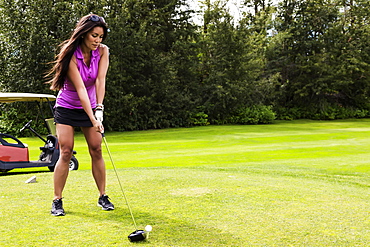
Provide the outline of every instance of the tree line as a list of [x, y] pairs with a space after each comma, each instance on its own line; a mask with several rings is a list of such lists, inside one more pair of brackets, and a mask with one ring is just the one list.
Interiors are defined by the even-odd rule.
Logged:
[[[216, 124], [247, 124], [270, 123], [275, 119], [296, 119], [300, 118], [323, 119], [370, 117], [370, 67], [370, 27], [369, 22], [370, 4], [368, 0], [281, 0], [277, 5], [268, 0], [246, 0], [239, 20], [231, 15], [224, 0], [204, 0], [199, 2], [203, 7], [198, 14], [186, 0], [85, 0], [81, 1], [41, 0], [0, 0], [0, 91], [47, 93], [56, 93], [49, 90], [44, 76], [58, 50], [58, 44], [67, 39], [79, 18], [89, 13], [95, 13], [104, 17], [110, 28], [108, 38], [105, 42], [110, 48], [110, 65], [107, 77], [107, 92], [105, 102], [105, 129], [120, 131]], [[9, 130], [27, 118], [31, 111], [20, 104], [17, 108], [1, 105], [0, 130]], [[194, 23], [194, 16], [201, 16], [202, 24]]]

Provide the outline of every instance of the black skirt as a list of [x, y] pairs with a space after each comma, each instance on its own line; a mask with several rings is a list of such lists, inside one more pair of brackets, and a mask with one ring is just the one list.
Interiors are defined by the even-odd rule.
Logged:
[[54, 110], [54, 119], [55, 123], [63, 124], [68, 125], [75, 127], [93, 127], [93, 125], [89, 118], [84, 109], [71, 109], [60, 107], [56, 107]]

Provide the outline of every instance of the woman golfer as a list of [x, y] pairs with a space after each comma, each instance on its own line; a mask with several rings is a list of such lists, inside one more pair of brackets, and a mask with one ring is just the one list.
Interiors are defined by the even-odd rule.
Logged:
[[107, 25], [102, 17], [94, 14], [90, 14], [81, 18], [77, 24], [70, 38], [62, 43], [60, 53], [57, 55], [55, 63], [49, 74], [53, 78], [49, 81], [52, 90], [59, 90], [56, 101], [54, 114], [60, 151], [60, 156], [54, 171], [54, 198], [52, 206], [51, 214], [55, 216], [65, 216], [62, 200], [62, 192], [65, 186], [69, 170], [69, 163], [73, 153], [74, 143], [74, 127], [81, 127], [83, 133], [87, 142], [92, 164], [92, 171], [100, 196], [98, 200], [98, 205], [104, 210], [113, 210], [114, 206], [105, 193], [106, 181], [106, 177], [105, 164], [102, 155], [101, 147], [102, 135], [104, 128], [102, 124], [104, 107], [103, 102], [105, 94], [105, 83], [109, 60], [109, 54], [108, 47], [102, 44], [107, 36]]

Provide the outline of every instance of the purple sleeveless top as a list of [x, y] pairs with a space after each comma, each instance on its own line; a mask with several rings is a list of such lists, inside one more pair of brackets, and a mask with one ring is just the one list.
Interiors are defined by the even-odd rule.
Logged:
[[[98, 73], [98, 67], [100, 59], [100, 54], [99, 49], [93, 50], [89, 67], [85, 64], [82, 52], [79, 45], [74, 53], [77, 63], [77, 67], [80, 73], [82, 79], [85, 85], [89, 99], [90, 99], [91, 107], [94, 108], [96, 107], [96, 90], [95, 83]], [[64, 86], [59, 92], [56, 101], [55, 107], [62, 107], [70, 109], [83, 109], [80, 100], [72, 82], [68, 81], [68, 79], [65, 79]]]

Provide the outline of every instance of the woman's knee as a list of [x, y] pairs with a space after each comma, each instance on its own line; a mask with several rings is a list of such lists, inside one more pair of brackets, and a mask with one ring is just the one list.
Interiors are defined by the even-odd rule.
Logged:
[[72, 157], [73, 153], [73, 150], [70, 148], [64, 148], [60, 150], [60, 157], [63, 161], [68, 162], [69, 162]]
[[102, 156], [102, 150], [101, 145], [93, 145], [95, 146], [90, 146], [89, 148], [90, 154], [91, 156], [97, 158], [101, 158]]

